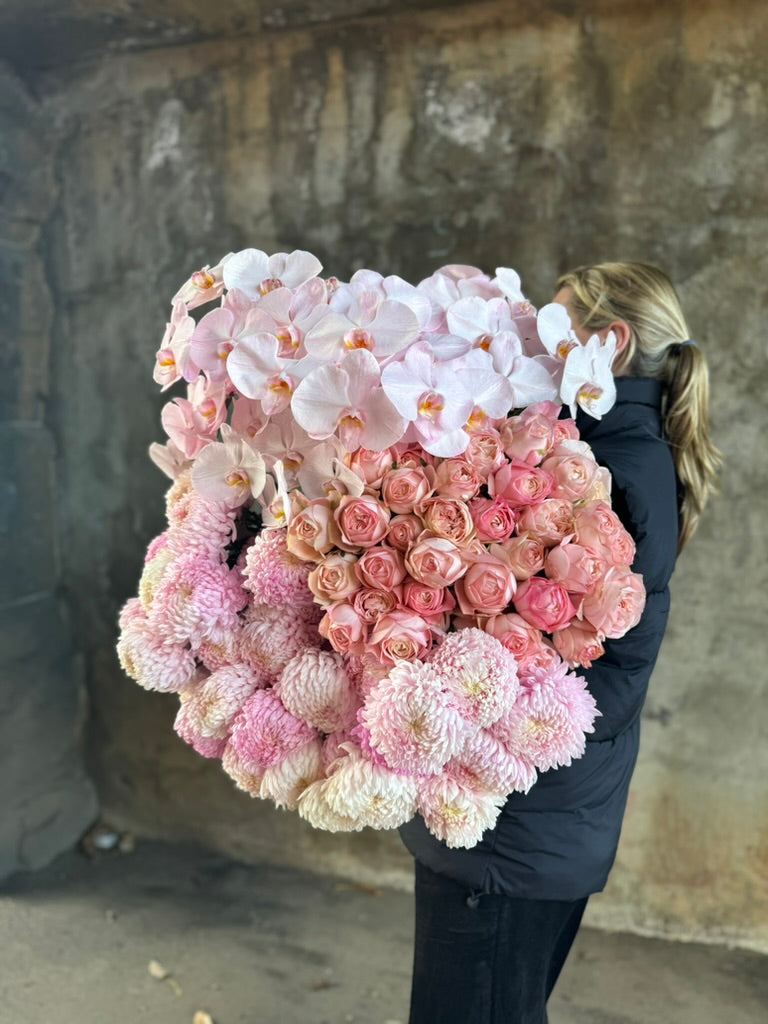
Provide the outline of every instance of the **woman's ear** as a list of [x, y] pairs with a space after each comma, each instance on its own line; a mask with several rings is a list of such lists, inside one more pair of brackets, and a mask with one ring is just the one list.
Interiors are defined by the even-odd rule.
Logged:
[[624, 351], [628, 346], [631, 336], [631, 331], [629, 325], [624, 321], [618, 320], [610, 323], [604, 332], [605, 336], [612, 331], [616, 338], [617, 343], [616, 348], [616, 353], [618, 354]]

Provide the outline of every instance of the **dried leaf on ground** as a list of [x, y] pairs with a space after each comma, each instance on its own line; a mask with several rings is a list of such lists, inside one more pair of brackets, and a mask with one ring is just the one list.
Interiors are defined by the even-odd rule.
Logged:
[[197, 1011], [193, 1018], [193, 1024], [214, 1024], [213, 1018], [207, 1012], [203, 1011]]
[[148, 963], [148, 971], [151, 976], [157, 980], [164, 980], [169, 977], [170, 972], [158, 961], [153, 959]]

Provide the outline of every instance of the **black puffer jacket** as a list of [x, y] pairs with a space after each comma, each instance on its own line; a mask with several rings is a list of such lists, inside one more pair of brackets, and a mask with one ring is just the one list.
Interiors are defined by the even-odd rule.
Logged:
[[400, 829], [402, 839], [413, 856], [434, 871], [464, 883], [472, 892], [501, 892], [513, 897], [562, 900], [579, 899], [603, 888], [615, 856], [632, 772], [638, 752], [640, 714], [667, 622], [669, 606], [668, 584], [675, 562], [678, 538], [678, 486], [670, 450], [662, 437], [660, 382], [643, 378], [617, 378], [617, 403], [600, 422], [579, 412], [577, 422], [581, 437], [590, 444], [598, 462], [611, 470], [613, 506], [638, 545], [633, 570], [642, 573], [647, 593], [646, 607], [638, 625], [620, 640], [605, 642], [605, 655], [588, 670], [581, 670], [602, 714], [588, 740], [585, 756], [566, 767], [544, 773], [528, 795], [511, 794], [495, 826], [472, 850], [449, 849], [430, 834], [419, 816]]

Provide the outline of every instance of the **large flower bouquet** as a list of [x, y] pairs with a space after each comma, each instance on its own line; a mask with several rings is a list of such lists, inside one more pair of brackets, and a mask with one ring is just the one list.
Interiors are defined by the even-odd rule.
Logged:
[[[314, 826], [332, 831], [396, 827], [420, 812], [432, 832], [451, 846], [471, 846], [492, 826], [508, 792], [530, 790], [538, 775], [579, 758], [598, 711], [577, 669], [602, 655], [604, 638], [620, 637], [639, 620], [645, 598], [640, 577], [630, 571], [635, 545], [609, 506], [610, 480], [561, 406], [601, 416], [616, 399], [610, 367], [616, 342], [579, 342], [561, 305], [536, 310], [524, 299], [516, 272], [501, 267], [493, 280], [472, 266], [446, 266], [417, 285], [362, 269], [347, 283], [317, 277], [322, 267], [309, 252], [268, 255], [249, 248], [195, 273], [177, 294], [153, 374], [164, 390], [183, 379], [187, 396], [171, 399], [161, 412], [168, 443], [152, 445], [151, 457], [174, 480], [167, 496], [168, 529], [149, 544], [138, 594], [121, 611], [118, 651], [123, 669], [142, 686], [180, 695], [175, 730], [202, 756], [219, 759], [239, 788], [298, 812]], [[195, 320], [189, 311], [218, 298], [219, 304]]]

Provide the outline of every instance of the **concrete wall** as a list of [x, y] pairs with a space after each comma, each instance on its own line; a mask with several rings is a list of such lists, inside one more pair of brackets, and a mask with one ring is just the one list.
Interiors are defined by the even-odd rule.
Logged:
[[[711, 0], [439, 4], [418, 12], [396, 3], [325, 4], [329, 24], [310, 23], [314, 5], [255, 5], [251, 20], [200, 23], [200, 5], [174, 0], [159, 31], [138, 23], [96, 45], [86, 31], [70, 58], [47, 49], [26, 73], [50, 132], [58, 194], [42, 244], [54, 307], [49, 419], [60, 453], [57, 502], [67, 596], [91, 696], [90, 759], [107, 816], [144, 834], [196, 837], [248, 859], [262, 856], [405, 885], [409, 864], [391, 835], [328, 836], [237, 793], [220, 770], [189, 752], [170, 732], [175, 699], [142, 692], [120, 674], [113, 652], [116, 608], [135, 589], [143, 546], [161, 528], [163, 479], [145, 457], [146, 446], [161, 435], [151, 367], [172, 292], [191, 269], [238, 247], [312, 248], [339, 277], [363, 265], [417, 279], [444, 261], [516, 266], [534, 302], [547, 301], [555, 274], [573, 264], [612, 257], [649, 259], [663, 265], [677, 282], [694, 332], [712, 360], [714, 432], [728, 459], [722, 490], [676, 572], [672, 621], [645, 714], [643, 744], [618, 861], [607, 891], [589, 906], [592, 923], [768, 948], [768, 759], [765, 668], [766, 364], [764, 313], [768, 296], [766, 99], [768, 11], [762, 0]], [[19, 44], [27, 52], [35, 29], [18, 12]], [[70, 4], [78, 18], [104, 4]]]

